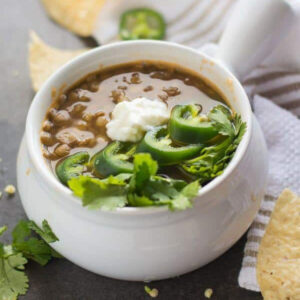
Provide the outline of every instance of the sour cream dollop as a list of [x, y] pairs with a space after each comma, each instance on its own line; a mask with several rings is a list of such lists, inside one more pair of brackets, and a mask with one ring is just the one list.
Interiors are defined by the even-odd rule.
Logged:
[[152, 127], [162, 125], [168, 121], [170, 114], [166, 104], [158, 100], [151, 100], [142, 96], [141, 98], [137, 98], [131, 101], [124, 101], [117, 104], [112, 113], [112, 120], [106, 124], [107, 134], [112, 140], [136, 142], [142, 139], [146, 131], [150, 130]]

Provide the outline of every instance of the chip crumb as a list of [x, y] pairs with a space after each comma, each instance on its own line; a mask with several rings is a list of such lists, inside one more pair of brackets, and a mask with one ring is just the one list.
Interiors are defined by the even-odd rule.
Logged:
[[204, 293], [204, 296], [209, 299], [210, 299], [213, 293], [213, 290], [211, 288], [207, 288]]
[[2, 192], [0, 190], [0, 200], [2, 196]]
[[151, 289], [150, 287], [146, 286], [144, 288], [146, 293], [150, 296], [150, 297], [155, 298], [157, 297], [159, 292], [158, 291], [156, 288]]
[[12, 184], [8, 185], [7, 185], [4, 190], [7, 194], [12, 195], [16, 192], [16, 187], [15, 189], [14, 185], [10, 185]]
[[29, 176], [31, 172], [31, 169], [29, 167], [26, 171], [26, 175]]

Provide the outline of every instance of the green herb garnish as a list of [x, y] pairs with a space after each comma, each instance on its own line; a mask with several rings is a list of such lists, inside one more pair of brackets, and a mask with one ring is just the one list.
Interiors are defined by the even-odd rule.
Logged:
[[223, 106], [219, 105], [212, 109], [208, 116], [221, 136], [221, 142], [217, 143], [214, 145], [203, 148], [199, 156], [190, 160], [183, 162], [180, 167], [183, 172], [199, 180], [201, 184], [206, 183], [218, 176], [222, 174], [224, 170], [231, 160], [246, 130], [246, 123], [243, 123], [239, 115], [232, 116], [229, 110]]
[[[197, 196], [200, 185], [205, 184], [222, 174], [232, 158], [246, 130], [246, 123], [242, 122], [240, 115], [234, 114], [225, 105], [218, 105], [212, 108], [208, 114], [204, 116], [199, 115], [200, 109], [196, 104], [175, 106], [172, 112], [168, 126], [156, 127], [147, 132], [141, 142], [137, 144], [118, 142], [113, 142], [99, 152], [89, 161], [84, 161], [89, 167], [90, 174], [85, 175], [73, 172], [68, 181], [60, 180], [65, 184], [67, 184], [76, 196], [82, 199], [82, 204], [90, 209], [112, 210], [128, 206], [134, 207], [157, 206], [167, 205], [170, 210], [183, 210], [191, 207], [193, 198]], [[195, 181], [189, 183], [184, 180], [177, 180], [156, 175], [159, 169], [164, 171], [167, 166], [172, 166], [181, 172], [182, 178]], [[77, 155], [75, 154], [63, 160], [67, 162]], [[190, 112], [188, 116], [184, 116], [186, 112]]]
[[127, 203], [126, 193], [129, 185], [125, 181], [124, 176], [111, 176], [105, 179], [101, 180], [96, 178], [92, 178], [88, 176], [81, 176], [76, 178], [72, 178], [68, 183], [69, 186], [76, 196], [81, 198], [83, 206], [86, 206], [90, 209], [112, 210], [117, 208], [124, 207]]
[[[42, 224], [42, 229], [37, 226], [35, 222], [29, 221], [21, 220], [12, 231], [13, 242], [9, 245], [0, 244], [0, 300], [15, 300], [19, 295], [23, 295], [27, 292], [28, 286], [28, 278], [24, 271], [25, 267], [24, 266], [28, 261], [30, 259], [35, 261], [43, 266], [53, 257], [61, 257], [57, 252], [50, 247], [48, 244], [59, 240], [52, 231], [51, 228], [45, 219]], [[0, 228], [0, 237], [8, 228], [4, 226]], [[34, 236], [36, 232], [39, 237]]]
[[131, 206], [153, 206], [168, 205], [170, 210], [183, 210], [192, 206], [191, 200], [197, 195], [200, 187], [198, 181], [187, 184], [185, 181], [166, 178], [156, 175], [158, 168], [157, 163], [151, 158], [150, 154], [144, 153], [136, 154], [134, 158], [134, 173], [130, 181], [130, 189], [128, 195], [128, 201]]
[[111, 176], [103, 180], [86, 176], [81, 176], [76, 178], [72, 178], [68, 183], [70, 188], [76, 196], [80, 197], [84, 206], [88, 206], [91, 209], [113, 210], [118, 207], [131, 206], [156, 206], [167, 205], [172, 210], [182, 210], [192, 206], [191, 199], [197, 195], [199, 188], [199, 183], [196, 181], [192, 183], [188, 184], [184, 181], [179, 180], [167, 179], [156, 175], [158, 168], [157, 162], [153, 160], [149, 154], [144, 153], [134, 155], [134, 167], [133, 174], [122, 174], [115, 176]]

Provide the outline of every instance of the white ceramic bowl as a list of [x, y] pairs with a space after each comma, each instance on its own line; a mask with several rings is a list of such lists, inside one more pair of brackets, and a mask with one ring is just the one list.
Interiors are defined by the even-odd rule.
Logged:
[[[133, 42], [123, 42], [97, 48], [88, 52], [73, 60], [58, 71], [47, 81], [35, 97], [28, 113], [25, 136], [21, 145], [17, 166], [18, 186], [24, 208], [29, 218], [40, 224], [43, 219], [47, 219], [60, 240], [52, 246], [69, 260], [82, 267], [99, 274], [119, 279], [136, 280], [154, 280], [176, 276], [197, 269], [222, 254], [236, 242], [247, 230], [259, 208], [264, 192], [267, 174], [267, 154], [264, 138], [256, 120], [252, 113], [248, 98], [238, 80], [224, 66], [200, 52], [175, 44], [156, 41], [137, 41]], [[223, 93], [233, 108], [247, 124], [247, 131], [232, 160], [224, 173], [201, 189], [192, 209], [178, 212], [170, 212], [166, 207], [152, 208], [122, 208], [112, 212], [92, 211], [82, 207], [80, 199], [74, 197], [69, 189], [62, 185], [51, 171], [42, 155], [39, 133], [47, 109], [51, 102], [51, 91], [53, 87], [60, 88], [63, 84], [70, 85], [87, 73], [97, 70], [99, 66], [103, 67], [142, 59], [157, 60], [179, 64], [199, 73], [207, 80], [214, 83]]]

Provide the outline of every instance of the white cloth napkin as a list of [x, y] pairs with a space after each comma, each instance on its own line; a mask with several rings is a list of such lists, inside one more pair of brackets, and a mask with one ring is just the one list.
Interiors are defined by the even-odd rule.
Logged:
[[167, 40], [184, 44], [193, 47], [198, 48], [207, 42], [217, 40], [221, 34], [233, 4], [236, 0], [146, 0], [115, 0], [111, 1], [106, 1], [98, 17], [98, 21], [93, 35], [100, 44], [104, 44], [118, 40], [118, 30], [120, 15], [126, 10], [138, 7], [147, 7], [152, 8], [162, 13], [167, 23]]
[[[283, 189], [288, 187], [300, 195], [300, 121], [297, 117], [300, 113], [300, 44], [299, 40], [300, 32], [300, 15], [299, 21], [284, 40], [270, 55], [263, 64], [249, 75], [244, 82], [244, 86], [250, 98], [253, 102], [254, 111], [265, 135], [269, 151], [269, 181], [264, 201], [248, 233], [248, 238], [245, 248], [242, 266], [238, 281], [240, 286], [255, 291], [260, 291], [256, 279], [256, 257], [261, 237], [262, 237], [274, 206], [275, 200]], [[198, 49], [207, 43], [218, 41], [235, 2], [234, 0], [115, 0], [106, 2], [104, 9], [100, 13], [98, 22], [94, 35], [100, 44], [105, 44], [118, 39], [118, 25], [120, 14], [128, 9], [135, 7], [151, 7], [161, 12], [167, 21], [167, 40], [184, 44]], [[299, 0], [290, 1], [294, 6], [295, 10], [299, 10], [300, 5]]]

